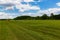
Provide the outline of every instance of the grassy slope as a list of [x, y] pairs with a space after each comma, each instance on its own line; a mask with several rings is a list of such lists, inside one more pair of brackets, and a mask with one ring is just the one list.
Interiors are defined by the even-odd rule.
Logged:
[[24, 20], [26, 21], [22, 20], [19, 21], [15, 20], [17, 21], [12, 20], [10, 21], [0, 21], [0, 40], [60, 40], [60, 21], [58, 20], [54, 20], [56, 21], [53, 20], [54, 21], [51, 20]]

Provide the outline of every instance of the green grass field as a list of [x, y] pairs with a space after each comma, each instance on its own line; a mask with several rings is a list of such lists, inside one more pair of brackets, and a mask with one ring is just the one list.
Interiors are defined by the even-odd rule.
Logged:
[[8, 20], [4, 21], [0, 21], [0, 40], [60, 40], [60, 20], [14, 20], [6, 21]]

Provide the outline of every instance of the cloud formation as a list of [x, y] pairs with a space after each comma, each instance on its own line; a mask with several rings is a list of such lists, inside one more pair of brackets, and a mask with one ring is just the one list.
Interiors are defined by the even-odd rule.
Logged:
[[[13, 7], [14, 9], [14, 6], [21, 11], [23, 11], [33, 9], [34, 10], [35, 9], [39, 9], [39, 7], [37, 6], [30, 6], [28, 2], [36, 2], [33, 0], [0, 0], [0, 6], [5, 7], [7, 9], [9, 9]], [[23, 4], [20, 2], [27, 2], [27, 4]], [[40, 0], [38, 0], [38, 1], [39, 1]]]
[[[41, 2], [42, 0], [0, 0], [0, 10], [1, 12], [0, 12], [0, 19], [4, 19], [5, 18], [7, 19], [7, 18], [14, 18], [15, 17], [18, 16], [18, 15], [16, 15], [16, 14], [19, 14], [20, 15], [40, 16], [44, 14], [50, 15], [50, 13], [59, 14], [60, 13], [60, 8], [48, 8], [49, 9], [41, 10], [40, 6], [37, 6], [37, 5], [31, 5], [31, 4], [29, 4], [30, 3], [33, 2], [33, 3]], [[56, 3], [57, 6], [60, 6], [60, 2]], [[22, 4], [22, 2], [27, 4]], [[33, 10], [31, 11], [31, 10]], [[15, 14], [15, 13], [17, 13]], [[17, 11], [18, 10], [18, 11]], [[14, 15], [15, 15], [15, 16]]]
[[60, 2], [59, 2], [55, 4], [58, 6], [60, 6]]
[[7, 14], [3, 12], [0, 12], [0, 19], [12, 19], [15, 18], [11, 15]]
[[[0, 0], [0, 7], [2, 7], [3, 8], [3, 10], [14, 10], [14, 7], [16, 7], [16, 9], [18, 9], [21, 14], [21, 12], [28, 11], [28, 10], [40, 10], [40, 8], [38, 6], [33, 6], [29, 4], [29, 2], [36, 2], [36, 1], [33, 0]], [[0, 13], [0, 19], [1, 17], [7, 18], [7, 16], [9, 16], [9, 18], [12, 18], [7, 13], [3, 12]], [[26, 2], [27, 4], [22, 4], [21, 2]], [[37, 1], [37, 2], [40, 2], [40, 0]], [[1, 15], [2, 13], [3, 15]], [[2, 9], [1, 9], [2, 10]], [[5, 15], [6, 14], [6, 15]]]

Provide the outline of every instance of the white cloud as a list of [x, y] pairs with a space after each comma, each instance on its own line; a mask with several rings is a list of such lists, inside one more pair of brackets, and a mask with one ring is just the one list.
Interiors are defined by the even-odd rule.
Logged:
[[47, 14], [49, 16], [52, 14], [50, 13], [54, 13], [54, 15], [59, 14], [60, 10], [60, 8], [50, 8], [46, 10], [40, 10], [36, 12], [38, 13], [25, 13], [21, 15], [25, 15], [34, 16], [42, 16], [43, 14]]
[[17, 10], [18, 9], [20, 9], [21, 12], [23, 12], [27, 10], [39, 10], [41, 9], [37, 6], [31, 6], [28, 4], [24, 4], [22, 5], [21, 3], [20, 5], [16, 5]]
[[35, 0], [37, 1], [33, 0], [24, 0], [24, 2], [41, 2], [41, 0]]
[[13, 16], [4, 12], [0, 12], [0, 19], [10, 19], [15, 18]]
[[9, 7], [5, 8], [5, 10], [10, 10], [14, 9], [14, 6]]
[[60, 12], [60, 8], [50, 8], [49, 11], [53, 13], [55, 13]]
[[60, 6], [60, 2], [59, 2], [55, 4], [58, 6]]
[[46, 10], [40, 10], [38, 13], [50, 15], [52, 13], [56, 14], [55, 15], [60, 13], [60, 8], [50, 8]]
[[[50, 16], [52, 12], [55, 16], [56, 15], [60, 13], [60, 8], [50, 8], [46, 10], [39, 10], [36, 14], [35, 12], [33, 16], [42, 16], [44, 14], [48, 14], [46, 15]], [[33, 14], [33, 13], [32, 12], [32, 14]]]
[[[14, 6], [18, 9], [23, 12], [27, 10], [31, 10], [29, 9], [33, 10], [36, 10], [41, 9], [37, 6], [30, 6], [29, 3], [28, 4], [24, 4], [20, 3], [24, 1], [25, 2], [34, 2], [34, 0], [0, 0], [0, 5], [2, 5], [6, 7], [5, 9], [9, 10], [7, 9], [13, 9], [14, 7], [12, 6]], [[38, 0], [38, 1], [39, 1], [40, 0]]]
[[[25, 15], [36, 16], [40, 16], [44, 14], [50, 15], [50, 13], [58, 14], [60, 12], [60, 8], [50, 8], [46, 10], [41, 10], [40, 7], [37, 6], [33, 6], [28, 3], [29, 2], [36, 2], [33, 0], [0, 0], [0, 5], [6, 6], [8, 7], [5, 8], [5, 10], [14, 9], [14, 5], [18, 10], [19, 8], [19, 12], [23, 12], [29, 10], [38, 10], [37, 13], [24, 13], [21, 15]], [[10, 18], [15, 18], [11, 15], [13, 14], [8, 14], [4, 12], [0, 12], [0, 19], [4, 19], [7, 18], [5, 19]], [[20, 2], [24, 2], [22, 1], [27, 2], [27, 4], [23, 4]], [[60, 6], [60, 2], [55, 4], [58, 6]], [[39, 3], [41, 0], [38, 0]], [[5, 4], [6, 5], [4, 5], [4, 4]], [[7, 5], [7, 4], [8, 4], [9, 5]]]
[[[33, 0], [0, 0], [0, 6], [3, 6], [4, 8], [4, 10], [14, 9], [15, 6], [18, 10], [19, 8], [19, 12], [22, 12], [30, 10], [39, 10], [41, 9], [37, 6], [33, 6], [28, 3], [29, 2], [36, 2]], [[7, 18], [5, 19], [9, 18], [13, 18], [12, 14], [8, 14], [4, 12], [0, 12], [0, 19], [4, 19]], [[27, 4], [23, 4], [20, 2], [27, 2]], [[30, 12], [29, 15], [31, 14]], [[41, 0], [37, 0], [39, 1]]]
[[0, 4], [11, 3], [16, 3], [14, 4], [22, 2], [22, 0], [0, 0]]
[[[58, 14], [60, 12], [60, 8], [50, 8], [46, 10], [40, 10], [36, 12], [38, 13], [23, 13], [20, 15], [24, 15], [35, 16], [40, 16], [44, 14], [46, 14], [50, 16], [51, 13]], [[10, 15], [12, 14], [7, 14], [3, 12], [0, 12], [0, 19], [4, 19], [13, 18], [15, 17], [13, 15], [15, 14]], [[15, 18], [17, 16], [16, 14]]]
[[24, 0], [24, 2], [34, 2], [34, 0]]

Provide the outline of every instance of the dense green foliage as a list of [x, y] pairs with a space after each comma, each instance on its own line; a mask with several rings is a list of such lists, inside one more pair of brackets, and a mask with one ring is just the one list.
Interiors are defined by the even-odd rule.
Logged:
[[31, 20], [44, 20], [49, 19], [56, 20], [60, 20], [60, 14], [56, 15], [55, 16], [52, 12], [50, 16], [48, 16], [45, 14], [44, 14], [41, 16], [34, 17], [28, 16], [19, 16], [13, 19], [18, 20], [28, 20], [26, 19]]
[[60, 20], [12, 20], [8, 21], [6, 20], [4, 21], [0, 21], [0, 40], [60, 40]]

